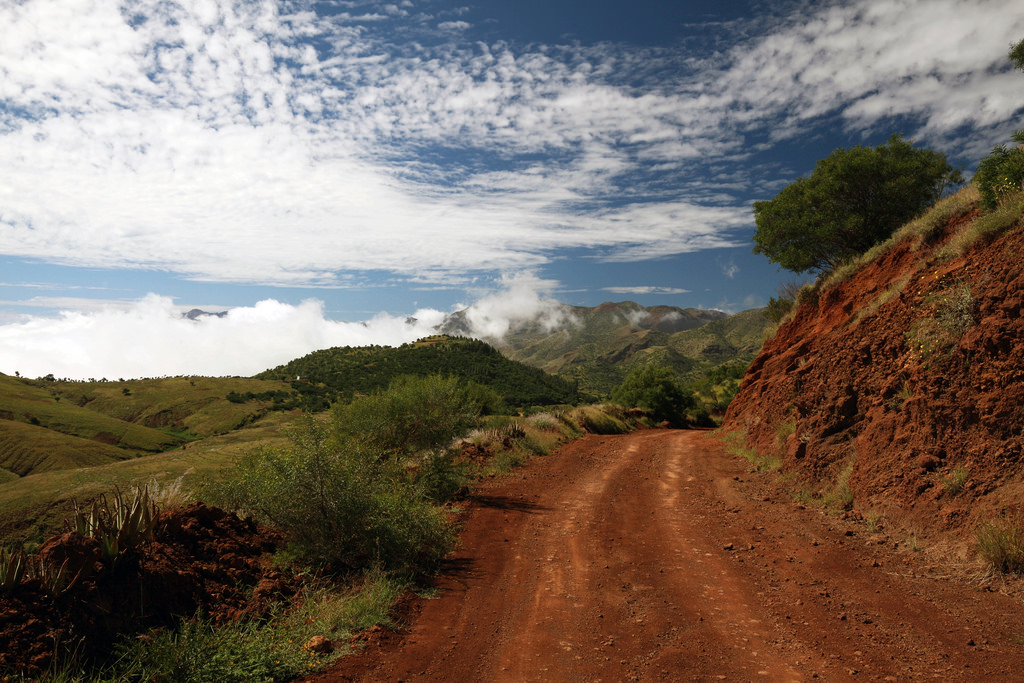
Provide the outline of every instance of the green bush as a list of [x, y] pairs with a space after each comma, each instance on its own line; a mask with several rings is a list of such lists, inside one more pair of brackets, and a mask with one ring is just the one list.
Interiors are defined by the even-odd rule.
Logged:
[[365, 447], [364, 443], [335, 436], [330, 424], [308, 416], [290, 435], [293, 446], [283, 449], [263, 449], [246, 455], [211, 492], [231, 507], [251, 511], [264, 521], [287, 532], [295, 554], [303, 561], [348, 569], [359, 569], [375, 565], [390, 568], [432, 569], [451, 548], [455, 538], [442, 511], [425, 499], [419, 487], [409, 480], [399, 463]]
[[778, 323], [788, 314], [794, 304], [793, 300], [785, 298], [781, 297], [771, 297], [767, 306], [764, 312], [764, 317], [771, 322]]
[[612, 401], [630, 408], [634, 407], [643, 409], [656, 421], [665, 421], [677, 425], [685, 424], [685, 412], [696, 407], [694, 399], [684, 391], [676, 381], [673, 371], [666, 367], [654, 365], [634, 368], [614, 391], [611, 397]]
[[347, 440], [359, 443], [363, 449], [377, 453], [381, 457], [402, 459], [427, 450], [442, 448], [474, 426], [483, 409], [491, 401], [489, 394], [456, 379], [434, 375], [423, 377], [407, 376], [394, 380], [387, 390], [358, 398], [349, 404], [340, 406], [335, 411], [336, 428], [339, 435]]
[[[1004, 144], [994, 147], [989, 156], [980, 162], [973, 180], [979, 189], [983, 207], [990, 210], [995, 209], [1006, 195], [1024, 189], [1024, 149], [1019, 146], [1008, 150]], [[1024, 71], [1024, 39], [1010, 45], [1008, 57], [1015, 69]], [[1020, 145], [1024, 145], [1024, 128], [1013, 133], [1013, 140]]]
[[[973, 180], [977, 184], [981, 197], [982, 206], [990, 211], [996, 209], [1003, 198], [1024, 188], [1024, 148], [1016, 147], [1009, 149], [1003, 144], [994, 148], [990, 154], [980, 162]], [[1014, 135], [1018, 142], [1024, 143], [1024, 130]]]
[[1024, 71], [1024, 39], [1010, 45], [1009, 58], [1015, 69]]
[[944, 492], [950, 495], [955, 496], [963, 490], [970, 476], [968, 469], [962, 465], [958, 465], [952, 469], [948, 475], [940, 477]]
[[610, 414], [605, 410], [604, 406], [583, 406], [574, 410], [572, 414], [578, 425], [587, 433], [607, 435], [622, 434], [630, 431], [630, 427], [623, 421]]
[[425, 498], [437, 502], [452, 501], [469, 482], [465, 466], [455, 461], [454, 452], [432, 452], [426, 456], [416, 475], [415, 480]]
[[[317, 667], [318, 656], [301, 649], [301, 629], [286, 631], [276, 625], [251, 622], [218, 626], [201, 617], [182, 621], [177, 629], [158, 631], [144, 640], [134, 639], [125, 641], [120, 650], [118, 662], [113, 666], [114, 680], [174, 681], [184, 683], [271, 681], [289, 681]], [[288, 635], [296, 642], [288, 642]]]

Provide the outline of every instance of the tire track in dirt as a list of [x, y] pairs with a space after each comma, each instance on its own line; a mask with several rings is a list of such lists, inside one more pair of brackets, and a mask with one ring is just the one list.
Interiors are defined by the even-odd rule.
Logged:
[[479, 489], [465, 512], [461, 545], [438, 582], [439, 598], [417, 602], [402, 633], [378, 632], [363, 652], [346, 657], [311, 681], [641, 681], [969, 680], [1016, 681], [1024, 663], [1020, 603], [996, 594], [975, 592], [961, 583], [926, 578], [914, 572], [914, 564], [886, 538], [868, 539], [861, 529], [796, 504], [775, 488], [773, 477], [750, 472], [747, 462], [729, 455], [705, 432], [651, 430], [615, 437], [589, 436]]

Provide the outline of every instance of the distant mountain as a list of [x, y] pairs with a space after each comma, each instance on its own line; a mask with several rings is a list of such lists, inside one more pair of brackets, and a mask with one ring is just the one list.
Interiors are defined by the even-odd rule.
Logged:
[[570, 381], [550, 375], [539, 369], [507, 358], [489, 344], [479, 340], [438, 335], [397, 347], [372, 346], [368, 347], [338, 347], [317, 351], [257, 375], [259, 379], [296, 380], [325, 385], [344, 399], [386, 388], [393, 379], [405, 375], [427, 375], [436, 373], [457, 377], [491, 387], [511, 406], [518, 406], [577, 403], [576, 386]]
[[228, 311], [212, 312], [205, 311], [201, 309], [195, 308], [185, 313], [182, 314], [182, 317], [190, 320], [196, 320], [203, 317], [215, 317], [222, 318], [228, 315]]
[[[595, 397], [604, 397], [619, 384], [634, 365], [652, 363], [671, 367], [684, 382], [697, 381], [707, 371], [727, 363], [748, 364], [760, 348], [767, 322], [758, 308], [732, 316], [720, 311], [666, 306], [643, 307], [633, 301], [607, 302], [596, 307], [565, 306], [561, 312], [564, 323], [554, 328], [542, 319], [518, 321], [503, 338], [490, 341], [507, 356], [577, 383], [581, 390]], [[438, 329], [448, 332], [469, 333], [473, 328], [464, 310], [449, 317]]]

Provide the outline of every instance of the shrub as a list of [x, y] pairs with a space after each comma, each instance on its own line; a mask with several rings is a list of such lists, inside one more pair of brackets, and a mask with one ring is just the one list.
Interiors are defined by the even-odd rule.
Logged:
[[1024, 71], [1024, 39], [1010, 45], [1009, 58], [1015, 69]]
[[643, 408], [655, 421], [666, 421], [672, 424], [680, 425], [685, 422], [685, 411], [696, 407], [693, 397], [686, 394], [676, 381], [672, 370], [666, 367], [649, 365], [635, 368], [626, 376], [621, 385], [614, 390], [611, 397], [612, 401], [627, 407]]
[[335, 437], [329, 424], [309, 416], [289, 434], [293, 446], [283, 449], [262, 449], [244, 456], [224, 480], [215, 485], [210, 492], [231, 507], [252, 511], [263, 520], [287, 532], [297, 557], [307, 562], [328, 564], [339, 568], [358, 569], [378, 564], [386, 568], [432, 569], [452, 547], [454, 537], [442, 511], [425, 499], [420, 488], [407, 478], [400, 464], [366, 448], [365, 442]]
[[0, 592], [12, 592], [20, 583], [24, 575], [28, 562], [25, 552], [21, 548], [15, 549], [0, 545]]
[[84, 512], [75, 501], [75, 511], [71, 520], [64, 522], [67, 528], [84, 536], [93, 537], [98, 541], [103, 558], [112, 568], [126, 554], [144, 542], [153, 541], [158, 509], [151, 500], [147, 488], [137, 488], [131, 499], [126, 499], [118, 490], [109, 502], [105, 495], [94, 501], [88, 513]]
[[842, 468], [837, 475], [834, 487], [822, 500], [826, 507], [832, 507], [843, 510], [848, 510], [852, 508], [854, 500], [854, 496], [850, 484], [850, 480], [854, 466], [854, 459], [851, 458]]
[[[990, 210], [995, 209], [1006, 195], [1024, 189], [1024, 149], [1020, 146], [1008, 150], [1004, 145], [999, 145], [992, 150], [991, 154], [979, 163], [974, 179], [980, 190], [983, 206]], [[1014, 68], [1024, 72], [1024, 39], [1010, 45], [1008, 57]], [[1024, 128], [1013, 133], [1013, 140], [1024, 147]]]
[[952, 469], [948, 475], [941, 477], [941, 481], [944, 491], [950, 495], [956, 496], [964, 487], [969, 478], [969, 470], [961, 464]]
[[790, 311], [794, 303], [792, 299], [787, 299], [780, 296], [779, 298], [771, 297], [763, 314], [766, 319], [773, 323], [779, 323]]
[[574, 410], [572, 414], [582, 429], [587, 433], [607, 435], [622, 434], [631, 430], [626, 423], [610, 414], [601, 406], [583, 406]]
[[979, 549], [983, 557], [997, 570], [1005, 573], [1014, 572], [1019, 573], [1024, 571], [1024, 527], [1020, 514], [1014, 515], [1007, 514], [997, 519], [987, 522], [980, 527], [977, 533]]
[[933, 354], [947, 351], [957, 343], [966, 331], [975, 324], [975, 303], [968, 284], [961, 280], [953, 284], [944, 286], [941, 290], [925, 296], [924, 303], [931, 308], [931, 314], [914, 322], [906, 334], [907, 339], [912, 351], [922, 359], [926, 359]]
[[[973, 179], [979, 188], [982, 206], [990, 211], [996, 209], [1005, 197], [1024, 188], [1024, 148], [1018, 146], [1008, 150], [1003, 144], [995, 147], [989, 155], [979, 163], [976, 173]], [[1024, 143], [1024, 136], [1019, 132], [1014, 138], [1021, 137], [1018, 141]]]
[[469, 482], [465, 466], [455, 461], [453, 452], [433, 452], [426, 457], [416, 475], [416, 481], [424, 497], [435, 502], [452, 501]]
[[351, 442], [357, 442], [365, 450], [374, 452], [381, 458], [402, 459], [423, 451], [445, 447], [456, 437], [462, 435], [474, 426], [482, 410], [490, 401], [489, 395], [465, 384], [456, 379], [435, 375], [423, 377], [408, 376], [394, 380], [387, 390], [359, 398], [336, 409], [335, 422], [338, 435]]

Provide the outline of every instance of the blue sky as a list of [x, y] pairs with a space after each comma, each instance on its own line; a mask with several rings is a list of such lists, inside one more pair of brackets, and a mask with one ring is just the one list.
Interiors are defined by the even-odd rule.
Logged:
[[[867, 0], [839, 2], [762, 2], [554, 0], [544, 3], [427, 1], [242, 2], [146, 0], [28, 0], [0, 5], [0, 372], [74, 377], [249, 374], [327, 345], [404, 342], [422, 335], [446, 312], [472, 305], [482, 333], [498, 334], [517, 317], [543, 312], [553, 325], [566, 322], [558, 302], [591, 306], [611, 299], [739, 311], [764, 304], [788, 275], [750, 251], [753, 201], [769, 198], [836, 147], [880, 143], [898, 130], [968, 170], [1021, 123], [1024, 75], [1009, 70], [1006, 48], [1024, 35], [1024, 12], [1011, 0]], [[231, 313], [225, 318], [183, 322], [179, 313], [194, 307]]]

